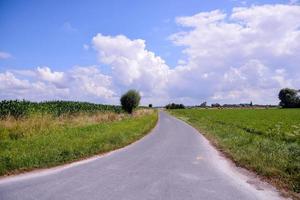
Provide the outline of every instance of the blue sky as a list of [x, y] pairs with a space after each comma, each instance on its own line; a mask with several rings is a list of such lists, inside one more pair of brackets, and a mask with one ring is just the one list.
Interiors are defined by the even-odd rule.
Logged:
[[[223, 0], [203, 1], [196, 0], [178, 1], [171, 0], [165, 1], [140, 1], [136, 0], [126, 1], [119, 1], [115, 0], [105, 1], [94, 0], [82, 1], [37, 1], [22, 1], [11, 0], [0, 2], [0, 24], [1, 32], [0, 45], [1, 51], [6, 51], [11, 53], [14, 58], [0, 63], [2, 71], [8, 67], [19, 68], [26, 68], [34, 66], [45, 65], [51, 66], [55, 69], [61, 69], [77, 65], [87, 65], [94, 64], [96, 60], [95, 52], [85, 52], [82, 46], [90, 43], [92, 37], [99, 32], [106, 35], [114, 35], [123, 34], [130, 38], [142, 38], [146, 40], [148, 49], [161, 56], [171, 66], [175, 66], [177, 61], [181, 57], [180, 48], [176, 47], [168, 40], [168, 36], [180, 29], [174, 22], [175, 18], [179, 16], [188, 16], [193, 15], [199, 12], [220, 9], [228, 12], [232, 7], [243, 5], [238, 1]], [[247, 1], [248, 4], [285, 3], [289, 1]]]
[[[99, 33], [104, 36], [114, 37], [121, 34], [131, 41], [138, 39], [145, 41], [145, 51], [151, 52], [163, 59], [169, 70], [178, 69], [178, 60], [184, 60], [186, 69], [192, 66], [192, 57], [191, 53], [186, 53], [193, 45], [178, 38], [174, 39], [175, 35], [181, 32], [192, 33], [196, 26], [191, 26], [178, 23], [177, 19], [184, 16], [194, 16], [200, 13], [209, 12], [216, 10], [228, 15], [232, 14], [233, 8], [240, 7], [250, 8], [254, 6], [258, 7], [266, 5], [285, 5], [298, 8], [297, 1], [292, 2], [288, 1], [239, 1], [235, 0], [213, 1], [197, 1], [193, 0], [181, 1], [98, 1], [17, 1], [13, 0], [7, 1], [2, 0], [0, 4], [0, 28], [1, 32], [0, 43], [0, 52], [7, 54], [6, 58], [0, 59], [0, 73], [7, 73], [16, 70], [33, 71], [40, 67], [48, 67], [51, 73], [69, 73], [76, 66], [86, 67], [95, 66], [110, 79], [114, 79], [113, 69], [120, 67], [115, 63], [103, 62], [104, 58], [98, 55], [105, 51], [101, 47], [97, 49], [92, 41], [95, 36]], [[205, 100], [209, 101], [234, 102], [253, 99], [250, 97], [239, 97], [235, 99], [213, 99], [213, 92], [203, 92], [202, 96], [196, 92], [190, 91], [183, 95], [165, 88], [161, 92], [166, 95], [168, 101], [186, 101], [190, 103], [197, 103]], [[119, 93], [131, 87], [136, 86], [151, 98], [144, 103], [152, 101], [163, 95], [151, 91], [151, 86], [145, 86], [137, 81], [133, 84], [126, 84], [111, 80], [113, 83], [107, 85], [114, 93], [113, 98], [117, 99]], [[2, 94], [7, 90], [1, 88], [1, 98], [28, 98], [33, 100], [54, 99], [60, 98], [69, 99], [68, 95], [62, 96], [56, 94], [36, 97], [25, 92], [18, 92], [7, 95]], [[31, 76], [27, 77], [19, 74], [14, 74], [15, 78], [32, 83], [36, 80], [42, 81], [37, 77]], [[93, 97], [87, 96], [81, 100], [88, 100], [100, 102], [110, 102], [110, 99], [104, 98], [100, 95]], [[257, 60], [256, 56], [247, 61], [227, 66], [227, 73], [233, 67], [237, 68], [253, 60]], [[269, 61], [261, 61], [263, 65], [272, 65]], [[299, 86], [297, 82], [285, 85]], [[277, 101], [273, 98], [267, 101], [272, 103]], [[204, 70], [202, 74], [212, 73]], [[157, 103], [166, 103], [160, 99]], [[279, 68], [286, 68], [283, 66], [275, 66]], [[210, 88], [215, 91], [220, 88]], [[289, 66], [285, 71], [289, 72]], [[230, 20], [226, 18], [224, 22]], [[274, 66], [266, 66], [270, 68]]]

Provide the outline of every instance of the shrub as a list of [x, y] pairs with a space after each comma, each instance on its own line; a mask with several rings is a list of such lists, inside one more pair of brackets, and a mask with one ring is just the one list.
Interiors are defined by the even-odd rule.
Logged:
[[166, 105], [165, 108], [168, 109], [185, 109], [185, 106], [182, 104], [178, 104], [173, 103]]
[[211, 107], [220, 107], [222, 106], [218, 103], [214, 103], [216, 104], [212, 104]]
[[281, 89], [278, 95], [280, 101], [279, 105], [283, 107], [284, 108], [293, 108], [300, 107], [300, 99], [298, 95], [298, 91], [294, 89], [286, 88], [282, 89]]
[[152, 104], [149, 104], [149, 108], [152, 108]]
[[135, 90], [130, 90], [123, 94], [120, 100], [123, 110], [131, 114], [134, 108], [138, 107], [141, 98], [139, 92]]

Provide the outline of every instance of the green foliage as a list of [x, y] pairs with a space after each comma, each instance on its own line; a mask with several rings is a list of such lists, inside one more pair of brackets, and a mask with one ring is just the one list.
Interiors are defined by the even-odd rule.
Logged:
[[238, 164], [254, 170], [258, 173], [271, 179], [283, 186], [289, 188], [291, 191], [300, 192], [300, 109], [209, 109], [189, 109], [187, 110], [174, 110], [169, 112], [175, 115], [190, 123], [197, 128], [209, 138], [216, 142], [219, 147], [233, 158]]
[[217, 108], [222, 106], [218, 103], [213, 103], [215, 104], [211, 104], [211, 107], [217, 107]]
[[282, 106], [284, 108], [295, 108], [300, 107], [300, 99], [298, 95], [298, 91], [294, 89], [286, 88], [282, 89], [281, 89], [278, 95], [278, 96], [280, 100], [280, 106]]
[[123, 94], [120, 100], [123, 110], [131, 114], [133, 110], [133, 109], [137, 108], [139, 104], [141, 98], [139, 92], [135, 90], [130, 90]]
[[203, 107], [203, 108], [207, 107], [207, 102], [204, 102], [200, 104], [199, 107]]
[[[24, 136], [23, 132], [28, 132], [27, 127], [19, 127], [15, 130], [10, 130], [10, 127], [4, 126], [7, 121], [3, 120], [0, 124], [0, 175], [3, 175], [16, 172], [26, 171], [31, 169], [49, 167], [83, 158], [89, 156], [106, 152], [125, 146], [144, 136], [150, 130], [154, 127], [158, 118], [157, 113], [153, 111], [137, 116], [130, 116], [126, 115], [121, 120], [117, 120], [110, 122], [86, 124], [69, 123], [64, 121], [54, 124], [55, 122], [50, 120], [50, 126], [43, 125], [33, 122], [30, 128], [32, 128], [31, 133]], [[29, 116], [26, 120], [30, 121], [33, 116]], [[43, 116], [39, 116], [42, 118], [37, 121], [44, 121]], [[35, 129], [33, 126], [37, 126]]]
[[120, 106], [106, 105], [89, 103], [85, 102], [61, 101], [50, 101], [38, 103], [34, 102], [13, 100], [5, 100], [0, 102], [0, 118], [4, 118], [10, 116], [11, 116], [17, 119], [21, 117], [27, 116], [31, 114], [38, 113], [47, 114], [51, 114], [55, 116], [59, 116], [64, 115], [73, 114], [81, 112], [88, 113], [93, 113], [101, 111], [110, 111], [118, 113], [122, 112]]
[[185, 106], [183, 104], [179, 104], [171, 103], [172, 104], [168, 104], [164, 107], [167, 109], [185, 109]]
[[3, 118], [8, 116], [12, 116], [16, 118], [18, 118], [23, 117], [29, 113], [30, 106], [30, 102], [24, 100], [22, 101], [14, 100], [10, 100], [8, 101], [4, 100], [0, 102], [0, 118]]

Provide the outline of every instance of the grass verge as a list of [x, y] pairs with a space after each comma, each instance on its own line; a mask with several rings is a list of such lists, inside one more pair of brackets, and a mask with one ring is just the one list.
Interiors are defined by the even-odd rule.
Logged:
[[280, 188], [283, 188], [298, 196], [300, 191], [300, 109], [217, 109], [186, 109], [168, 111], [175, 116], [189, 123], [199, 130], [221, 150], [235, 161], [239, 165], [254, 171], [266, 178]]
[[34, 115], [21, 120], [9, 119], [0, 120], [0, 175], [6, 175], [26, 171], [37, 168], [45, 168], [73, 161], [97, 154], [106, 152], [123, 147], [141, 138], [155, 126], [158, 118], [157, 112], [152, 110], [146, 111], [139, 111], [132, 116], [124, 114], [108, 113], [98, 113], [89, 115], [85, 114], [81, 114], [74, 116], [67, 116], [58, 118], [48, 115]]

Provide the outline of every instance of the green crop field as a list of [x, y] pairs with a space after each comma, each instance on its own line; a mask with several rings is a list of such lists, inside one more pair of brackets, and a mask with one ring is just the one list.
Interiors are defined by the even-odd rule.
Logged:
[[35, 103], [23, 101], [2, 101], [0, 104], [0, 175], [22, 172], [36, 168], [42, 168], [49, 167], [80, 159], [97, 154], [102, 153], [125, 146], [135, 141], [143, 136], [154, 127], [158, 118], [156, 110], [150, 109], [138, 109], [131, 115], [122, 112], [119, 106], [111, 106], [96, 104], [73, 102], [65, 102], [61, 101], [53, 102]]
[[4, 100], [0, 102], [0, 118], [4, 118], [10, 116], [15, 118], [19, 118], [38, 113], [39, 114], [50, 114], [54, 116], [57, 116], [75, 114], [80, 112], [83, 113], [94, 113], [99, 111], [104, 112], [106, 111], [120, 113], [122, 110], [120, 106], [109, 105], [97, 104], [85, 102], [63, 101], [53, 101], [39, 102], [41, 103], [27, 101], [23, 100], [24, 101], [12, 100]]
[[237, 164], [253, 170], [262, 175], [278, 186], [296, 192], [300, 192], [300, 109], [184, 109], [180, 110], [171, 110], [170, 113], [189, 123], [198, 129], [218, 147], [234, 160]]

